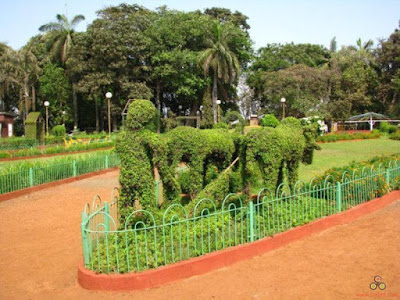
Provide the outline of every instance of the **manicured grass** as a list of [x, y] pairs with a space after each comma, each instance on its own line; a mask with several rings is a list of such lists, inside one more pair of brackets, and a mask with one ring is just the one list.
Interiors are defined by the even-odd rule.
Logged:
[[400, 141], [392, 140], [385, 137], [380, 138], [380, 139], [330, 143], [320, 144], [322, 150], [314, 152], [314, 160], [312, 165], [301, 165], [298, 178], [306, 182], [310, 181], [313, 177], [319, 175], [330, 168], [344, 166], [353, 161], [363, 161], [371, 158], [375, 156], [395, 154], [400, 152]]

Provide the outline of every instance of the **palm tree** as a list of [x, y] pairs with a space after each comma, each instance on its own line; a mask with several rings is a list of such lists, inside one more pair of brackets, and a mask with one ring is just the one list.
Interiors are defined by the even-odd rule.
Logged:
[[59, 57], [62, 64], [64, 65], [68, 57], [69, 52], [73, 43], [73, 35], [75, 31], [75, 27], [82, 21], [86, 18], [82, 15], [76, 15], [70, 22], [65, 15], [61, 14], [57, 14], [56, 18], [58, 22], [52, 22], [43, 25], [39, 27], [39, 31], [44, 32], [50, 32], [54, 34], [51, 40], [52, 54]]
[[[63, 66], [69, 57], [69, 53], [73, 43], [73, 39], [75, 28], [81, 21], [85, 20], [85, 17], [82, 15], [76, 15], [70, 22], [65, 15], [61, 14], [56, 15], [57, 22], [53, 22], [43, 25], [39, 27], [39, 31], [53, 33], [53, 37], [50, 42], [51, 47], [53, 56], [58, 56]], [[75, 91], [74, 84], [72, 84], [73, 100], [74, 114], [75, 126], [77, 126], [78, 120], [78, 109], [76, 92]]]
[[217, 100], [218, 92], [217, 88], [218, 84], [218, 79], [225, 83], [231, 82], [235, 79], [240, 68], [240, 65], [237, 56], [229, 48], [229, 32], [226, 27], [219, 22], [215, 20], [213, 34], [207, 41], [208, 48], [202, 51], [199, 57], [199, 61], [203, 69], [205, 76], [209, 76], [210, 68], [213, 72], [213, 80], [212, 99], [214, 123], [217, 123]]
[[364, 50], [368, 52], [370, 51], [373, 45], [373, 41], [371, 40], [369, 40], [363, 44], [361, 40], [361, 38], [359, 38], [356, 43], [357, 43], [358, 50]]

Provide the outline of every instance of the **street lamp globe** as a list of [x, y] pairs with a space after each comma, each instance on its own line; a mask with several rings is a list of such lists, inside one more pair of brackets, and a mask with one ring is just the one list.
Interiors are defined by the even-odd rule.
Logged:
[[182, 105], [180, 105], [177, 107], [181, 110], [182, 109]]
[[282, 102], [280, 103], [285, 103], [286, 101], [286, 100], [283, 96], [280, 101]]
[[221, 100], [218, 99], [216, 102], [218, 106], [219, 105], [221, 104]]
[[111, 99], [112, 97], [112, 93], [111, 92], [107, 92], [106, 95], [105, 95], [107, 99]]
[[50, 103], [48, 102], [50, 101], [45, 101], [44, 104], [45, 107], [48, 107]]

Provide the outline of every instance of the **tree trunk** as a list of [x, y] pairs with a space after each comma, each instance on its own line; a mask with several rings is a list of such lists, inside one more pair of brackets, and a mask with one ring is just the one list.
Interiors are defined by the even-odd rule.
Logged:
[[218, 122], [217, 117], [217, 95], [218, 97], [217, 90], [217, 79], [218, 81], [217, 74], [217, 70], [214, 70], [213, 86], [212, 95], [212, 101], [213, 113], [214, 123], [216, 123]]
[[36, 94], [35, 87], [36, 86], [32, 85], [32, 111], [36, 111]]
[[157, 79], [156, 92], [156, 103], [157, 109], [159, 113], [159, 115], [157, 119], [157, 133], [160, 133], [160, 122], [161, 110], [160, 93], [160, 84], [158, 80]]
[[29, 87], [27, 81], [25, 81], [24, 86], [24, 92], [25, 108], [25, 120], [29, 112], [30, 103], [29, 98]]
[[98, 106], [98, 102], [97, 98], [94, 98], [95, 105], [95, 109], [96, 125], [96, 132], [99, 132], [99, 119]]
[[72, 84], [72, 91], [73, 101], [74, 117], [74, 127], [75, 125], [77, 129], [78, 127], [78, 110], [77, 97], [76, 92], [74, 86], [74, 84]]

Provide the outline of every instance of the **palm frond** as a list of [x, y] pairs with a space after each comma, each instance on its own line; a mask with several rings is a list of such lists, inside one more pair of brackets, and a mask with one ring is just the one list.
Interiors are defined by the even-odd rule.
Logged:
[[62, 30], [62, 28], [61, 24], [53, 22], [50, 23], [46, 24], [45, 24], [39, 27], [39, 31], [43, 32], [47, 32], [54, 31]]
[[72, 28], [73, 28], [77, 25], [82, 21], [86, 19], [85, 18], [83, 15], [80, 14], [75, 16], [74, 17], [71, 22], [71, 24], [70, 22]]

